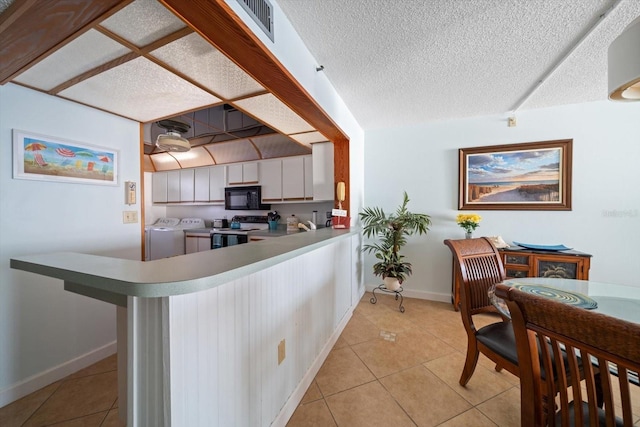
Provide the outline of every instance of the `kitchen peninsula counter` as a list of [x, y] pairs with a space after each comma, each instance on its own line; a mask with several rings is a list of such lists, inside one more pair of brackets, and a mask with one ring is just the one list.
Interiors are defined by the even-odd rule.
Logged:
[[298, 405], [350, 318], [361, 297], [361, 234], [359, 229], [338, 230], [326, 228], [310, 232], [301, 232], [272, 239], [268, 242], [253, 243], [145, 262], [66, 252], [24, 256], [11, 259], [12, 268], [64, 280], [65, 290], [116, 304], [119, 418], [129, 426], [199, 426], [222, 425], [284, 426]]
[[359, 232], [353, 229], [341, 230], [327, 228], [309, 232], [291, 233], [284, 238], [270, 240], [268, 244], [246, 244], [145, 262], [78, 253], [66, 252], [32, 255], [13, 258], [10, 262], [11, 268], [22, 270], [60, 279], [65, 280], [65, 289], [118, 305], [126, 306], [126, 296], [149, 297], [160, 297], [184, 294], [208, 289], [296, 257], [304, 253], [331, 243], [335, 239], [339, 239]]

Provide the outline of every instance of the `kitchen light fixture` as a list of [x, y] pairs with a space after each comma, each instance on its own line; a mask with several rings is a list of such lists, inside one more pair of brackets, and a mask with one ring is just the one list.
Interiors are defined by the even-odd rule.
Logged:
[[186, 132], [192, 127], [188, 124], [177, 120], [164, 119], [157, 122], [157, 125], [167, 131], [165, 134], [158, 135], [155, 143], [157, 147], [168, 151], [181, 152], [189, 151], [191, 148], [189, 141], [181, 136], [181, 134]]
[[640, 101], [640, 17], [637, 17], [611, 44], [608, 51], [608, 79], [609, 99], [619, 101]]

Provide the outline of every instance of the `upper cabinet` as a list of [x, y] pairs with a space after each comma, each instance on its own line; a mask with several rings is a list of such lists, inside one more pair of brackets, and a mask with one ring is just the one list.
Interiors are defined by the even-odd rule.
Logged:
[[[284, 201], [296, 201], [307, 200], [305, 196], [305, 188], [304, 157], [293, 157], [291, 158], [286, 158], [282, 160], [282, 193]], [[308, 200], [312, 200], [312, 194], [308, 199]]]
[[186, 169], [153, 173], [152, 203], [195, 203], [218, 204], [224, 203], [224, 190], [226, 186], [247, 185], [260, 185], [262, 189], [262, 202], [267, 203], [285, 203], [307, 201], [321, 201], [334, 200], [333, 143], [318, 143], [313, 145], [313, 155], [297, 156], [251, 162]]
[[167, 192], [168, 181], [167, 172], [157, 172], [152, 174], [152, 203], [167, 203], [168, 199]]
[[310, 199], [314, 199], [313, 186], [313, 161], [312, 156], [305, 156], [303, 160], [304, 162], [304, 188], [305, 198]]
[[227, 184], [230, 186], [236, 185], [255, 184], [259, 184], [259, 177], [258, 168], [259, 162], [248, 162], [250, 163], [231, 164], [226, 166], [227, 170]]
[[198, 168], [194, 169], [194, 202], [210, 202], [210, 168], [205, 167], [203, 168]]
[[312, 145], [313, 175], [313, 199], [319, 201], [334, 200], [334, 147], [332, 143], [327, 142], [325, 143], [317, 143]]
[[272, 160], [264, 160], [260, 162], [260, 179], [262, 198], [262, 203], [270, 203], [282, 201], [283, 193], [283, 180], [282, 159], [274, 159]]
[[195, 185], [194, 181], [195, 173], [195, 169], [183, 169], [179, 171], [180, 173], [180, 202], [194, 202], [194, 195]]
[[180, 181], [181, 174], [181, 170], [175, 170], [167, 172], [167, 202], [181, 202], [181, 179]]
[[209, 201], [213, 203], [224, 203], [225, 173], [225, 166], [213, 166], [208, 168], [209, 172]]

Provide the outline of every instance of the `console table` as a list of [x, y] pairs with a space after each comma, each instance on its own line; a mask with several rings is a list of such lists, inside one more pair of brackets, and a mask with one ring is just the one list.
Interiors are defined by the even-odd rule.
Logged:
[[[574, 250], [558, 251], [532, 250], [516, 246], [498, 250], [502, 258], [507, 278], [541, 277], [585, 280], [589, 279], [590, 260], [592, 255]], [[461, 278], [459, 268], [454, 261], [451, 298], [455, 310], [458, 311], [460, 300], [459, 294]]]

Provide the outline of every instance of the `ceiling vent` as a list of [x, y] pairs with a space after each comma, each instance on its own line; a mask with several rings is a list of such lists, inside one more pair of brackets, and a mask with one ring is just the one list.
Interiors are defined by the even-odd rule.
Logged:
[[260, 27], [270, 39], [272, 41], [274, 41], [273, 19], [273, 8], [271, 4], [268, 0], [237, 0], [240, 5], [245, 9], [252, 18]]

